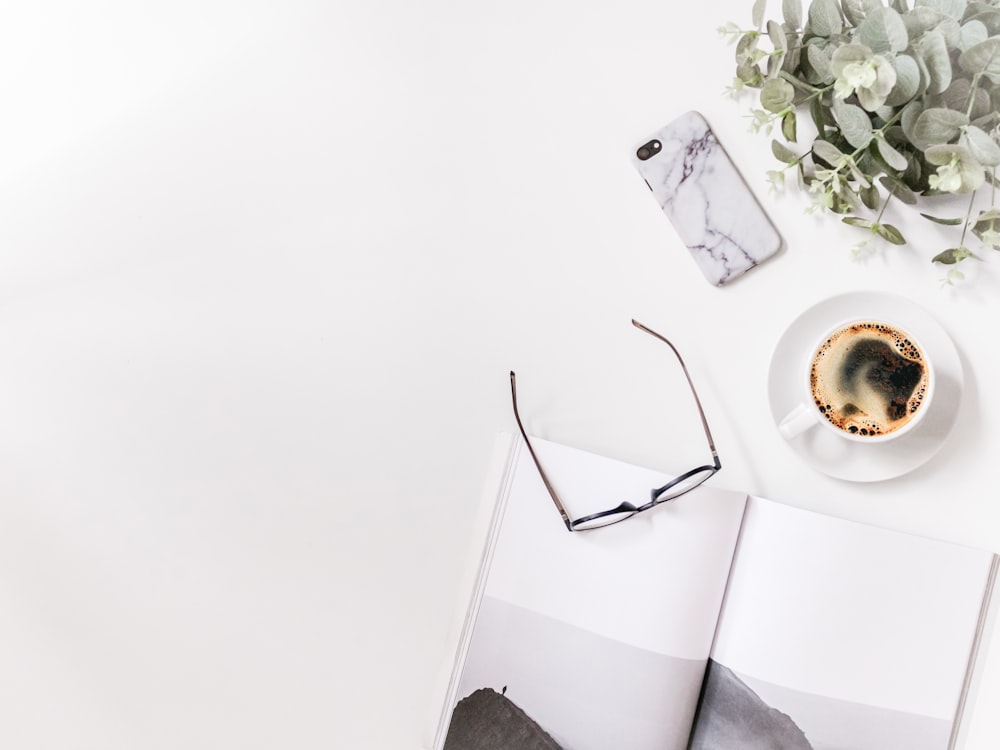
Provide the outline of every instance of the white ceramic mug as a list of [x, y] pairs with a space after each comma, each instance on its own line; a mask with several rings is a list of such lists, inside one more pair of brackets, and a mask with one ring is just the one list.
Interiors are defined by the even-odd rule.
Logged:
[[[803, 379], [804, 387], [800, 402], [778, 423], [779, 432], [787, 439], [792, 439], [812, 428], [819, 426], [847, 440], [860, 443], [881, 443], [896, 439], [914, 429], [930, 408], [936, 380], [932, 363], [925, 348], [902, 326], [877, 318], [855, 318], [843, 322], [828, 330], [811, 350]], [[907, 406], [915, 399], [917, 405], [905, 423], [890, 430], [873, 434], [861, 430], [853, 432], [832, 422], [820, 408], [820, 400], [814, 394], [813, 386], [814, 368], [822, 366], [821, 357], [831, 356], [832, 347], [837, 347], [836, 356], [849, 357], [853, 346], [860, 341], [898, 341], [899, 337], [904, 337], [900, 347], [907, 348], [907, 355], [902, 354], [895, 344], [887, 346], [904, 362], [918, 362], [923, 365], [924, 374], [908, 398]]]

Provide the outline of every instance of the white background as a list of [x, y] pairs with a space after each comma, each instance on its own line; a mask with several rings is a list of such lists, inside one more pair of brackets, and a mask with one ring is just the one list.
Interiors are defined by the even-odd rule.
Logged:
[[[1000, 256], [967, 265], [972, 284], [942, 290], [928, 258], [958, 240], [911, 213], [887, 212], [912, 242], [857, 264], [848, 255], [859, 234], [830, 217], [807, 217], [802, 194], [769, 197], [762, 175], [774, 166], [766, 138], [747, 133], [746, 108], [720, 95], [733, 73], [731, 54], [714, 30], [728, 19], [748, 24], [751, 2], [732, 0], [683, 8], [668, 2], [347, 3], [186, 1], [154, 5], [108, 1], [4, 3], [0, 52], [0, 744], [22, 748], [419, 747], [435, 681], [454, 644], [453, 624], [475, 539], [478, 498], [496, 431], [513, 429], [506, 371], [517, 368], [528, 428], [539, 435], [667, 471], [681, 470], [700, 449], [667, 355], [627, 323], [632, 316], [671, 337], [685, 355], [702, 396], [725, 468], [712, 482], [835, 514], [1000, 550], [995, 462], [1000, 440], [1000, 406], [989, 390], [1000, 378], [994, 335], [1000, 307]], [[819, 476], [786, 447], [771, 424], [765, 396], [769, 352], [793, 316], [828, 295], [861, 288], [903, 293], [927, 307], [952, 334], [966, 366], [966, 388], [953, 437], [931, 463], [904, 477], [878, 485], [855, 485]], [[728, 289], [706, 285], [628, 161], [635, 142], [692, 107], [704, 112], [784, 235], [785, 252]], [[984, 750], [1000, 742], [1000, 648], [988, 655], [967, 748]]]

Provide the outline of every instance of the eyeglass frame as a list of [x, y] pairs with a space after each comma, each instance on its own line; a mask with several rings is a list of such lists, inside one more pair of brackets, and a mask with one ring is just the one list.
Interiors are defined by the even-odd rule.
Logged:
[[[650, 489], [650, 501], [639, 506], [624, 501], [614, 508], [574, 519], [570, 517], [542, 466], [527, 434], [519, 413], [517, 401], [515, 371], [510, 371], [511, 394], [515, 420], [542, 481], [568, 531], [572, 532], [589, 531], [613, 525], [629, 519], [640, 513], [675, 499], [700, 486], [721, 469], [721, 464], [702, 405], [687, 367], [674, 344], [665, 337], [632, 318], [632, 325], [668, 345], [680, 364], [695, 401], [713, 459], [713, 465], [704, 465], [690, 470], [676, 477], [660, 487]], [[706, 473], [703, 479], [673, 495], [669, 494], [669, 490], [699, 473]], [[582, 528], [576, 527], [620, 513], [622, 517], [604, 524]]]

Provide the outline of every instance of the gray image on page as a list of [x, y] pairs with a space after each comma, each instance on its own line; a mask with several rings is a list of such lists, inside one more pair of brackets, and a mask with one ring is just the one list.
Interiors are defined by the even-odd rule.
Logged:
[[705, 119], [699, 113], [691, 111], [671, 122], [638, 148], [633, 155], [633, 164], [648, 185], [658, 203], [709, 282], [715, 285], [726, 284], [775, 254], [781, 246], [781, 238]]

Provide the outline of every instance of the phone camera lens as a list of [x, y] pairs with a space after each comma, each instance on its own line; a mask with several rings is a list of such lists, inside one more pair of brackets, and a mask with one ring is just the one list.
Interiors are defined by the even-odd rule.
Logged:
[[652, 140], [637, 148], [636, 155], [639, 160], [644, 161], [649, 159], [657, 153], [658, 153], [662, 146], [660, 141], [656, 140]]

